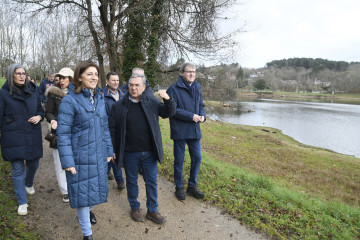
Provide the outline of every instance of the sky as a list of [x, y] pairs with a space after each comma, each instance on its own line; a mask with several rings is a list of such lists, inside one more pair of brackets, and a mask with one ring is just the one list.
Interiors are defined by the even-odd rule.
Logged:
[[244, 29], [246, 32], [241, 33], [238, 38], [240, 50], [237, 52], [233, 62], [238, 62], [242, 67], [253, 68], [264, 67], [266, 63], [275, 60], [298, 57], [315, 58], [320, 58], [338, 61], [360, 61], [360, 0], [241, 0], [241, 4], [233, 8], [231, 12], [236, 13], [236, 17], [222, 27], [228, 30], [232, 27], [245, 25]]

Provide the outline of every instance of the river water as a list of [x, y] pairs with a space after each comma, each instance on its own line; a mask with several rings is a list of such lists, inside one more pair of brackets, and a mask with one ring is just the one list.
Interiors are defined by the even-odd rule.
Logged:
[[317, 102], [303, 102], [263, 99], [256, 99], [239, 102], [230, 102], [231, 107], [227, 108], [207, 108], [207, 116], [213, 119], [230, 123], [257, 126], [265, 126], [280, 129], [285, 134], [304, 144], [324, 148], [340, 153], [360, 157], [360, 105]]

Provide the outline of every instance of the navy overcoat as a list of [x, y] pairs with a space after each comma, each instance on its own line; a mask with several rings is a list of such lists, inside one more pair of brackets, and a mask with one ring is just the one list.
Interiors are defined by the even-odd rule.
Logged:
[[42, 140], [41, 123], [33, 124], [27, 121], [32, 117], [39, 115], [44, 119], [44, 113], [40, 103], [40, 98], [37, 92], [35, 84], [31, 83], [26, 84], [25, 88], [19, 95], [15, 90], [11, 96], [8, 82], [7, 80], [0, 91], [0, 118], [1, 140], [1, 152], [2, 156], [5, 161], [24, 160], [35, 160], [41, 158], [43, 154]]

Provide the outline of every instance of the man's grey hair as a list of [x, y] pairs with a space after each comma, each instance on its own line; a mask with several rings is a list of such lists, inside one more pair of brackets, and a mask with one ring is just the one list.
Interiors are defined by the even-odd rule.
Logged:
[[190, 62], [186, 62], [182, 64], [180, 68], [180, 72], [183, 73], [184, 73], [186, 67], [188, 67], [196, 69], [196, 65]]
[[146, 77], [144, 73], [144, 69], [137, 67], [136, 67], [132, 69], [132, 75], [136, 73], [133, 72], [137, 71], [141, 71], [143, 76], [144, 79], [145, 77], [145, 83], [147, 81]]
[[[7, 69], [7, 70], [5, 74], [6, 79], [8, 83], [10, 91], [9, 91], [11, 96], [15, 90], [18, 94], [20, 94], [20, 90], [19, 89], [14, 83], [14, 74], [16, 70], [16, 69], [23, 68], [26, 72], [25, 67], [22, 66], [22, 65], [15, 63], [13, 64], [11, 64]], [[25, 80], [26, 87], [29, 81]]]
[[127, 82], [130, 83], [130, 80], [133, 78], [141, 77], [142, 79], [142, 85], [145, 86], [146, 84], [146, 78], [144, 74], [135, 74], [133, 73], [130, 77], [129, 81]]

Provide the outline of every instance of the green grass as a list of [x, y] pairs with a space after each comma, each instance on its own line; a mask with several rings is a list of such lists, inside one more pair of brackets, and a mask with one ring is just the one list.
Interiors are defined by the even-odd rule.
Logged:
[[25, 239], [34, 240], [41, 239], [38, 233], [28, 227], [21, 219], [27, 216], [19, 216], [17, 213], [17, 208], [18, 206], [15, 194], [13, 188], [11, 177], [11, 163], [3, 161], [0, 156], [0, 218], [0, 239]]
[[337, 94], [323, 93], [313, 93], [309, 92], [305, 93], [295, 92], [273, 92], [273, 94], [280, 96], [285, 96], [304, 97], [321, 97], [332, 98], [336, 98], [343, 99], [341, 98], [348, 99], [360, 99], [360, 94], [352, 94], [344, 93], [340, 94], [336, 93]]
[[0, 78], [0, 89], [6, 81], [6, 79], [4, 78]]
[[[360, 239], [360, 211], [359, 207], [360, 165], [359, 159], [338, 154], [321, 149], [305, 146], [282, 134], [276, 129], [253, 127], [220, 123], [207, 120], [202, 126], [203, 137], [202, 141], [203, 159], [198, 179], [199, 188], [206, 193], [205, 201], [221, 208], [238, 219], [244, 224], [262, 232], [274, 239]], [[172, 142], [169, 138], [169, 127], [168, 120], [161, 120], [161, 124], [165, 154], [164, 161], [159, 171], [170, 180], [173, 180], [173, 165]], [[189, 157], [187, 153], [184, 168], [184, 177], [185, 183], [189, 176]]]

